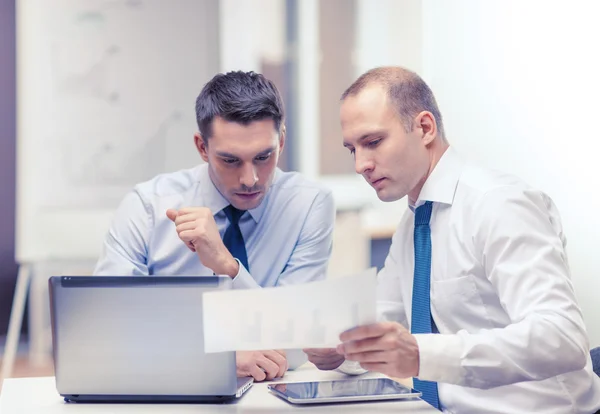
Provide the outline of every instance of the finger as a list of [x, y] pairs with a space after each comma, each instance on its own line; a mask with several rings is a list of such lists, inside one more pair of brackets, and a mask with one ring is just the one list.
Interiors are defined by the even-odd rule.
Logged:
[[398, 344], [390, 334], [378, 337], [346, 342], [337, 347], [341, 349], [346, 357], [351, 353], [382, 351], [391, 350], [397, 348]]
[[332, 370], [337, 368], [344, 362], [344, 358], [340, 356], [340, 359], [334, 360], [330, 360], [320, 364], [315, 364], [319, 369], [324, 370]]
[[176, 221], [175, 220], [177, 217], [177, 210], [173, 209], [168, 209], [166, 212], [167, 217], [172, 221]]
[[282, 377], [289, 368], [289, 362], [287, 358], [287, 354], [286, 354], [285, 350], [274, 350], [275, 352], [279, 354], [284, 358], [285, 362], [285, 366], [281, 368], [279, 377]]
[[166, 212], [166, 216], [172, 221], [174, 221], [176, 219], [177, 215], [177, 210], [173, 209], [167, 209]]
[[308, 360], [312, 363], [318, 367], [319, 369], [326, 370], [334, 369], [341, 365], [344, 361], [345, 357], [336, 353], [325, 356], [309, 355]]
[[278, 369], [275, 377], [282, 377], [287, 370], [288, 363], [287, 362], [287, 358], [280, 353], [276, 351], [264, 351], [264, 356], [272, 361], [277, 365]]
[[252, 364], [249, 370], [250, 373], [254, 380], [258, 382], [263, 381], [266, 379], [266, 373], [256, 364]]
[[302, 350], [308, 355], [321, 356], [328, 356], [337, 354], [337, 352], [335, 348], [306, 348]]
[[179, 238], [187, 244], [189, 243], [187, 242], [191, 242], [196, 239], [196, 233], [192, 230], [186, 230], [178, 233]]
[[382, 322], [380, 323], [360, 326], [344, 332], [340, 336], [340, 340], [343, 342], [365, 339], [368, 338], [381, 336], [390, 331], [394, 329], [397, 324], [392, 322]]
[[263, 353], [266, 357], [270, 359], [279, 365], [281, 365], [285, 364], [287, 359], [286, 356], [285, 352], [276, 350], [270, 350], [266, 351], [263, 351]]
[[189, 250], [193, 252], [196, 252], [196, 250], [192, 242], [184, 242], [184, 243]]
[[327, 356], [309, 356], [309, 361], [315, 364], [315, 365], [326, 364], [330, 362], [331, 361], [336, 361], [344, 357], [336, 353], [335, 355]]
[[209, 208], [205, 207], [185, 207], [178, 210], [179, 215], [198, 214], [207, 214], [211, 216], [212, 216], [212, 213], [211, 213]]
[[174, 222], [177, 225], [184, 224], [182, 223], [192, 222], [196, 221], [199, 217], [198, 215], [190, 213], [188, 214], [184, 214], [178, 213], [178, 215]]
[[392, 360], [394, 356], [388, 351], [374, 351], [372, 352], [368, 352], [350, 353], [346, 355], [346, 358], [352, 361], [370, 363], [386, 363]]
[[266, 375], [266, 379], [271, 380], [276, 377], [279, 371], [279, 368], [277, 364], [268, 358], [263, 356], [262, 358], [257, 359], [257, 365], [264, 370]]
[[190, 251], [195, 252], [196, 252], [196, 249], [194, 243], [195, 237], [195, 233], [192, 231], [186, 231], [178, 234], [179, 237]]
[[279, 370], [275, 378], [283, 378], [288, 369], [288, 362], [286, 358], [285, 363], [279, 366]]
[[370, 371], [382, 373], [387, 375], [391, 374], [389, 364], [383, 363], [360, 363], [360, 366], [364, 369]]
[[179, 233], [188, 230], [194, 230], [197, 226], [196, 222], [194, 221], [188, 221], [190, 222], [185, 222], [176, 225], [176, 229], [177, 233]]

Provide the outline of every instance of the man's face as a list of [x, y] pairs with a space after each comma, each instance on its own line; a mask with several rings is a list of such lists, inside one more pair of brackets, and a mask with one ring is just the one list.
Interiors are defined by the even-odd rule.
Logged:
[[397, 113], [390, 103], [385, 89], [377, 84], [366, 88], [354, 96], [347, 97], [342, 103], [340, 114], [344, 145], [353, 153], [355, 160], [355, 168], [376, 191], [379, 198], [383, 201], [397, 201], [408, 194], [416, 198], [412, 191], [418, 188], [427, 175], [430, 161], [427, 146], [422, 138], [424, 134], [417, 121], [412, 131], [407, 133]]
[[247, 210], [255, 208], [262, 202], [272, 182], [280, 154], [283, 148], [285, 137], [285, 132], [277, 133], [272, 118], [253, 122], [247, 125], [226, 121], [219, 117], [215, 117], [212, 124], [213, 133], [205, 145], [200, 135], [195, 134], [195, 142], [203, 160], [209, 164], [209, 174], [218, 191], [235, 207], [241, 210]]

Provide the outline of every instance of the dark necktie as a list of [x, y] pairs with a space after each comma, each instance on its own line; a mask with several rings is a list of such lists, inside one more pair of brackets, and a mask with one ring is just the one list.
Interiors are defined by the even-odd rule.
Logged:
[[[415, 334], [435, 332], [432, 329], [433, 326], [430, 305], [430, 283], [431, 261], [431, 233], [429, 224], [432, 211], [432, 202], [428, 201], [416, 209], [415, 214], [414, 245], [415, 259], [412, 304], [411, 333]], [[413, 387], [422, 393], [422, 398], [437, 409], [439, 409], [438, 389], [436, 382], [424, 381], [414, 378], [413, 381]]]
[[238, 259], [243, 266], [249, 271], [249, 268], [246, 249], [244, 240], [239, 225], [239, 218], [243, 215], [244, 211], [238, 209], [230, 205], [223, 210], [225, 213], [230, 223], [224, 235], [223, 240], [225, 245], [234, 258]]

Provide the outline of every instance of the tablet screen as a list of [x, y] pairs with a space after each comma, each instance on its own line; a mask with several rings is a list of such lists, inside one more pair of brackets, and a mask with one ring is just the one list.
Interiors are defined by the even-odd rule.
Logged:
[[388, 378], [371, 378], [369, 379], [351, 379], [330, 381], [287, 383], [283, 383], [270, 385], [274, 390], [289, 397], [297, 400], [310, 399], [322, 399], [352, 397], [364, 397], [394, 395], [412, 395], [417, 396], [421, 393], [413, 389], [406, 387], [399, 383]]

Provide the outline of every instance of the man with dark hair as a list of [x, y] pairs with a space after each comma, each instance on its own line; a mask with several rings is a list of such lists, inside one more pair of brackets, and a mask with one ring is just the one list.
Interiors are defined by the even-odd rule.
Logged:
[[378, 312], [382, 321], [372, 325], [358, 327], [341, 334], [338, 349], [306, 350], [310, 360], [323, 369], [338, 369], [350, 373], [354, 362], [355, 373], [373, 370], [395, 377], [414, 377], [414, 387], [422, 392], [424, 399], [441, 411], [455, 413], [595, 413], [600, 407], [600, 379], [593, 373], [585, 325], [571, 284], [563, 231], [558, 211], [549, 197], [513, 176], [477, 167], [463, 161], [449, 145], [444, 133], [441, 115], [431, 90], [419, 76], [403, 68], [390, 67], [374, 69], [361, 76], [343, 95], [340, 113], [344, 145], [354, 157], [356, 170], [369, 182], [382, 201], [396, 201], [408, 195], [409, 206], [394, 234], [388, 257], [378, 277]]
[[[325, 278], [331, 247], [335, 210], [331, 192], [295, 173], [284, 173], [276, 167], [285, 142], [285, 118], [282, 100], [274, 84], [263, 76], [252, 72], [231, 72], [217, 75], [205, 85], [197, 99], [196, 110], [199, 132], [194, 135], [195, 146], [205, 163], [194, 168], [161, 175], [138, 185], [123, 199], [104, 244], [104, 250], [95, 270], [95, 275], [226, 275], [232, 278], [234, 288], [260, 288], [309, 282]], [[283, 351], [238, 352], [238, 375], [252, 376], [258, 381], [283, 375], [288, 366], [293, 367], [303, 361], [301, 351], [288, 361]]]

